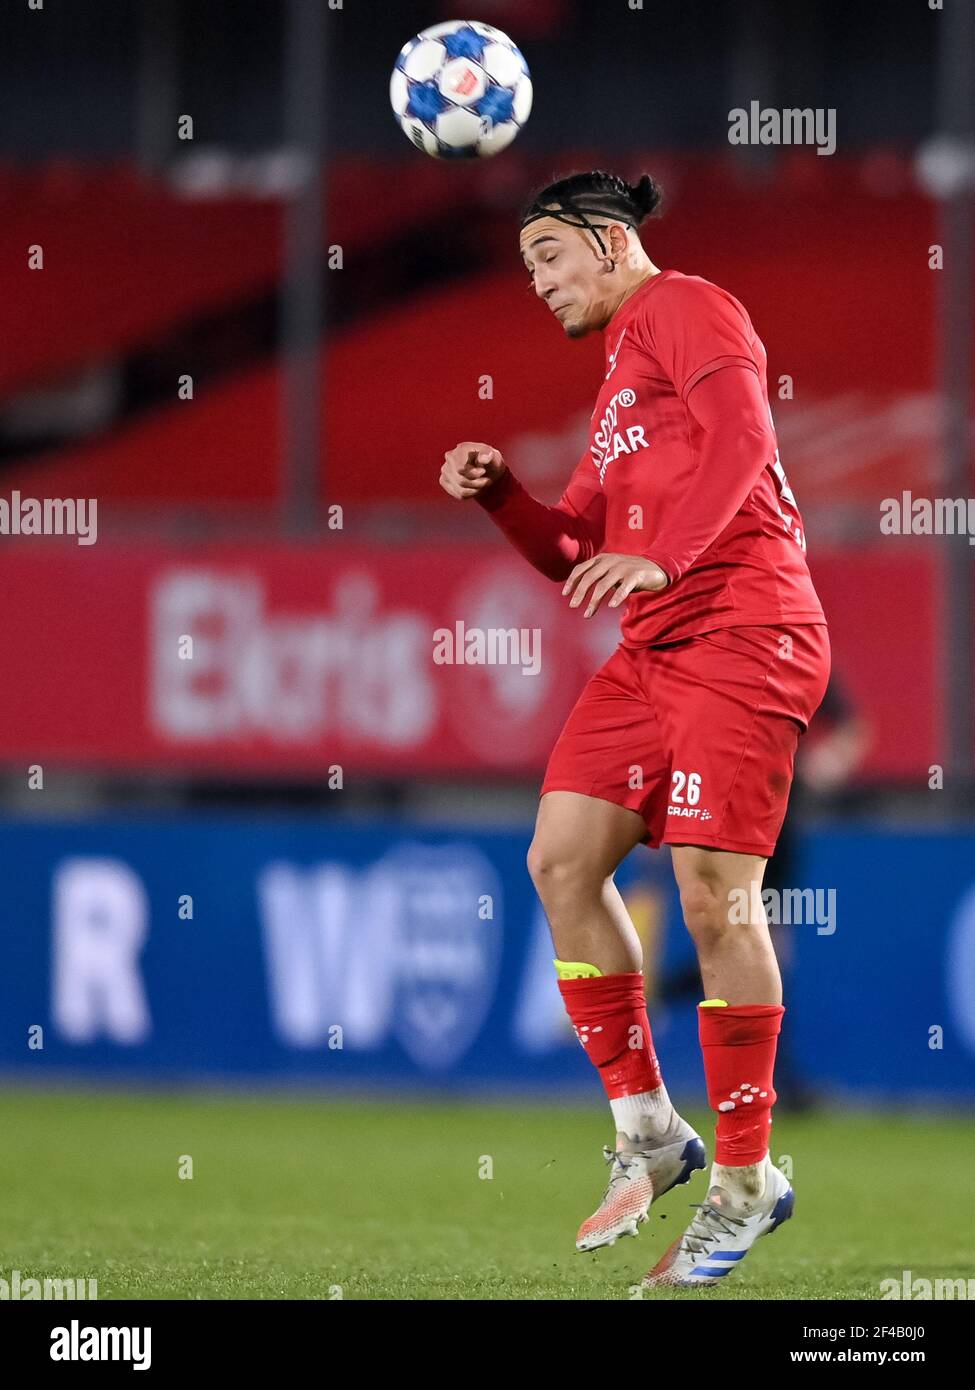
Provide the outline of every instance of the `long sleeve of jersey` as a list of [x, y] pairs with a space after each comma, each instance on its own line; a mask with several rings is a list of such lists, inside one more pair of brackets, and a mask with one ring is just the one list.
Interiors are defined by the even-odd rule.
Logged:
[[543, 504], [529, 494], [508, 469], [497, 482], [477, 496], [477, 501], [518, 551], [537, 569], [551, 579], [564, 582], [575, 565], [595, 555], [602, 549], [605, 526], [605, 501], [588, 451], [576, 468], [559, 502], [554, 507]]
[[775, 438], [758, 375], [753, 366], [728, 362], [696, 380], [684, 399], [695, 426], [695, 467], [677, 494], [666, 499], [665, 511], [644, 555], [664, 570], [672, 583], [679, 579], [734, 519], [764, 470], [775, 459]]

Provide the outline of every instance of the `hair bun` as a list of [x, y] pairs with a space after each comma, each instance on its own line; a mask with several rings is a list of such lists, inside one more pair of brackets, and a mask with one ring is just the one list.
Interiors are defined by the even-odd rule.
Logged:
[[660, 187], [650, 175], [644, 174], [640, 179], [637, 184], [628, 186], [628, 192], [635, 206], [642, 216], [646, 216], [654, 212], [661, 202], [662, 193]]

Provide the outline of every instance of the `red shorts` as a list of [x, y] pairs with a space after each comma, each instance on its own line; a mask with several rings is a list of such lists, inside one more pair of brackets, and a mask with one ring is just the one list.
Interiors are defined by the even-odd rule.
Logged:
[[650, 648], [620, 647], [589, 681], [568, 718], [551, 755], [541, 791], [567, 790], [609, 801], [638, 812], [647, 824], [646, 845], [689, 844], [770, 857], [786, 812], [797, 743], [823, 698], [830, 671], [830, 649], [826, 624], [730, 627]]

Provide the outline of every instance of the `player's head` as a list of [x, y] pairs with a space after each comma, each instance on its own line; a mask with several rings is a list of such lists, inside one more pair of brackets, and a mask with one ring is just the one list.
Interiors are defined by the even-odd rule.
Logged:
[[617, 176], [599, 170], [569, 175], [538, 190], [524, 207], [519, 246], [537, 294], [558, 317], [568, 337], [579, 337], [605, 326], [627, 292], [653, 268], [635, 228], [659, 207], [661, 188], [646, 174], [633, 186]]

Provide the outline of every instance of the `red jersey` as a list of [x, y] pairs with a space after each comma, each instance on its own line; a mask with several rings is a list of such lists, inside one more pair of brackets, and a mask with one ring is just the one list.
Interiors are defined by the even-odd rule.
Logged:
[[[574, 564], [602, 551], [646, 556], [660, 566], [671, 580], [662, 592], [634, 592], [623, 608], [622, 634], [625, 645], [646, 646], [728, 627], [826, 622], [806, 564], [802, 520], [779, 458], [767, 393], [766, 353], [745, 309], [732, 295], [701, 278], [666, 269], [649, 279], [621, 305], [605, 328], [606, 374], [593, 412], [589, 445], [556, 508], [543, 507], [528, 496], [509, 472], [478, 498], [522, 553], [552, 578], [565, 578]], [[758, 381], [732, 379], [733, 395], [751, 396], [754, 409], [723, 434], [696, 416], [687, 398], [701, 380], [725, 366], [745, 367]]]

